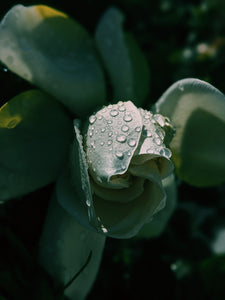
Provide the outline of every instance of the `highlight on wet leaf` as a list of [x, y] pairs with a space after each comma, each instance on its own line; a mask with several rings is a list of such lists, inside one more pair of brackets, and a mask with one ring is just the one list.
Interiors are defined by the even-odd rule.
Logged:
[[225, 181], [225, 141], [224, 137], [225, 129], [225, 97], [221, 92], [211, 85], [203, 81], [196, 79], [184, 79], [173, 84], [161, 97], [156, 104], [156, 110], [162, 114], [170, 118], [176, 129], [176, 133], [170, 145], [173, 155], [173, 159], [178, 176], [182, 179], [193, 185], [200, 186], [211, 186], [220, 184]]
[[82, 117], [93, 110], [98, 106], [104, 104], [105, 98], [105, 85], [103, 73], [99, 63], [93, 40], [88, 33], [82, 26], [65, 14], [53, 8], [44, 5], [24, 6], [19, 4], [15, 6], [6, 14], [1, 23], [0, 28], [0, 60], [4, 64], [13, 72], [51, 94], [58, 100], [64, 104], [74, 114]]

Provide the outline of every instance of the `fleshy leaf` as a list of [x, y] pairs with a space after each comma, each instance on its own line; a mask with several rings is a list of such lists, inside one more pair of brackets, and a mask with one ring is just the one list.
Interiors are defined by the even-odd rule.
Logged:
[[15, 97], [1, 107], [0, 112], [0, 200], [2, 201], [28, 193], [43, 186], [48, 184], [56, 179], [66, 160], [72, 138], [72, 121], [65, 111], [63, 106], [41, 91], [35, 90], [30, 90]]
[[102, 17], [96, 29], [96, 33], [95, 35], [97, 46], [102, 57], [105, 67], [109, 74], [113, 88], [115, 101], [126, 99], [131, 99], [136, 105], [141, 106], [143, 103], [149, 91], [149, 86], [150, 74], [147, 61], [137, 43], [131, 34], [124, 33], [123, 28], [123, 23], [124, 17], [118, 9], [114, 8], [109, 8]]
[[176, 133], [170, 145], [173, 155], [173, 159], [178, 176], [182, 179], [193, 185], [200, 186], [211, 186], [223, 183], [225, 179], [225, 98], [223, 94], [211, 85], [203, 81], [196, 79], [185, 79], [175, 83], [161, 97], [156, 104], [156, 109], [161, 114], [170, 118], [173, 124], [176, 128]]
[[136, 235], [144, 223], [148, 222], [150, 216], [154, 215], [162, 206], [165, 202], [165, 193], [160, 180], [159, 182], [155, 177], [154, 181], [146, 181], [144, 192], [138, 197], [133, 201], [125, 203], [118, 203], [111, 201], [105, 201], [104, 198], [101, 198], [94, 194], [93, 196], [96, 213], [101, 221], [104, 227], [108, 231], [107, 235], [116, 238], [130, 238]]
[[164, 188], [166, 193], [166, 204], [164, 208], [154, 215], [151, 221], [145, 224], [144, 225], [139, 232], [136, 237], [139, 238], [151, 238], [159, 236], [163, 231], [168, 223], [168, 222], [176, 207], [177, 199], [177, 186], [176, 186], [174, 174], [171, 174], [171, 175], [164, 179], [162, 182]]
[[150, 112], [139, 107], [139, 111], [141, 115], [143, 125], [142, 132], [140, 140], [140, 144], [132, 160], [132, 164], [142, 164], [148, 160], [152, 160], [156, 163], [160, 173], [161, 178], [167, 177], [173, 170], [173, 164], [170, 159], [172, 154], [169, 148], [166, 147], [165, 142], [167, 139], [167, 135], [166, 130], [169, 124], [168, 121], [164, 120], [163, 116], [158, 114], [154, 115]]
[[94, 210], [91, 189], [89, 180], [88, 169], [86, 160], [86, 156], [83, 149], [83, 140], [80, 131], [80, 125], [78, 120], [74, 120], [74, 126], [75, 136], [70, 155], [70, 168], [64, 171], [64, 172], [60, 177], [57, 182], [56, 188], [58, 201], [63, 208], [71, 215], [82, 225], [89, 229], [99, 230], [99, 224]]
[[87, 115], [97, 107], [104, 104], [105, 96], [105, 88], [103, 74], [98, 61], [93, 41], [85, 29], [65, 14], [52, 8], [43, 5], [39, 5], [26, 7], [22, 5], [16, 5], [9, 11], [3, 19], [0, 26], [0, 60], [12, 71], [51, 94], [69, 108], [75, 114], [82, 116]]
[[127, 101], [105, 107], [89, 118], [89, 123], [86, 141], [86, 148], [90, 174], [98, 184], [109, 187], [111, 185], [115, 187], [118, 184], [113, 180], [113, 176], [123, 174], [127, 171], [129, 164], [138, 145], [142, 129], [142, 119], [139, 111], [131, 101]]
[[105, 243], [105, 236], [89, 230], [80, 224], [60, 206], [54, 194], [50, 202], [50, 203], [39, 244], [39, 263], [51, 277], [57, 285], [63, 289], [81, 269], [84, 265], [91, 252], [91, 257], [83, 270], [76, 279], [72, 281], [70, 285], [64, 290], [65, 297], [55, 298], [53, 299], [63, 299], [63, 298], [84, 300], [90, 291], [98, 271]]

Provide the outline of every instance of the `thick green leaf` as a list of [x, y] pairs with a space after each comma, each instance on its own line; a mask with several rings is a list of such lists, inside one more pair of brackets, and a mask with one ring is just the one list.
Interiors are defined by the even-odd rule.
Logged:
[[109, 8], [101, 19], [96, 29], [95, 39], [96, 39], [97, 46], [101, 55], [106, 69], [108, 73], [114, 90], [113, 101], [116, 102], [120, 100], [131, 100], [138, 106], [142, 105], [149, 91], [149, 84], [150, 74], [147, 61], [137, 43], [131, 34], [124, 33], [123, 28], [123, 23], [124, 17], [120, 11], [115, 8]]
[[66, 160], [73, 133], [72, 121], [62, 106], [47, 95], [40, 91], [36, 90], [30, 90], [15, 97], [5, 104], [0, 110], [0, 200], [2, 201], [28, 193], [54, 181], [60, 172]]
[[171, 86], [162, 96], [156, 104], [157, 111], [170, 118], [173, 124], [176, 128], [176, 133], [170, 145], [173, 154], [172, 158], [174, 162], [178, 176], [182, 179], [193, 185], [200, 186], [212, 186], [225, 182], [225, 98], [222, 93], [208, 83], [195, 79], [184, 79]]
[[16, 5], [9, 11], [3, 19], [0, 26], [0, 60], [12, 71], [51, 94], [65, 105], [75, 114], [82, 116], [86, 116], [98, 106], [103, 105], [105, 100], [105, 86], [103, 73], [99, 64], [93, 41], [86, 30], [76, 22], [71, 19], [65, 14], [52, 8], [43, 5], [39, 5], [27, 7], [20, 5]]

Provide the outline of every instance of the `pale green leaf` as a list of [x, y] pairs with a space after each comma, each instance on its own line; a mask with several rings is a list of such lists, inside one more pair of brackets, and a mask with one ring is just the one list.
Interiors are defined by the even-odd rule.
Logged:
[[200, 186], [211, 186], [223, 183], [225, 179], [225, 98], [223, 94], [211, 85], [203, 81], [196, 79], [185, 79], [175, 83], [165, 92], [156, 104], [156, 110], [163, 115], [169, 117], [176, 128], [176, 133], [170, 145], [173, 154], [172, 158], [174, 162], [178, 176], [182, 179], [193, 185]]
[[151, 238], [156, 237], [163, 233], [164, 229], [165, 230], [170, 218], [175, 210], [177, 202], [177, 188], [175, 180], [174, 174], [171, 174], [171, 175], [164, 179], [162, 182], [164, 188], [166, 193], [166, 204], [164, 208], [154, 215], [151, 221], [145, 224], [144, 225], [139, 232], [136, 237], [139, 238]]
[[81, 116], [85, 116], [97, 107], [103, 105], [105, 100], [105, 86], [103, 74], [100, 66], [92, 39], [84, 28], [65, 14], [52, 8], [42, 5], [38, 5], [26, 7], [22, 5], [16, 5], [9, 11], [3, 19], [0, 26], [0, 59], [9, 69], [25, 79], [51, 94], [65, 105], [75, 114]]

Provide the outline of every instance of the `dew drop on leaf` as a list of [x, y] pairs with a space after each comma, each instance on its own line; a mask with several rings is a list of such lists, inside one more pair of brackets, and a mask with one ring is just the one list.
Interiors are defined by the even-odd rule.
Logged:
[[90, 115], [89, 122], [90, 124], [94, 124], [94, 123], [96, 120], [96, 116], [92, 115], [91, 117]]
[[119, 113], [116, 109], [112, 109], [110, 112], [110, 114], [112, 117], [116, 117]]
[[158, 137], [154, 137], [153, 140], [153, 142], [157, 145], [161, 145], [162, 144], [162, 140]]
[[129, 122], [132, 121], [132, 118], [130, 114], [125, 114], [127, 115], [124, 115], [123, 119], [125, 122]]
[[116, 139], [118, 142], [123, 143], [126, 141], [126, 136], [124, 135], [118, 135]]
[[136, 145], [136, 141], [135, 140], [131, 138], [131, 139], [128, 140], [128, 145], [131, 147], [135, 147]]
[[127, 125], [123, 125], [121, 128], [121, 130], [124, 132], [126, 132], [130, 129], [129, 128]]
[[116, 154], [117, 158], [122, 159], [124, 156], [123, 152], [119, 151], [117, 151]]

